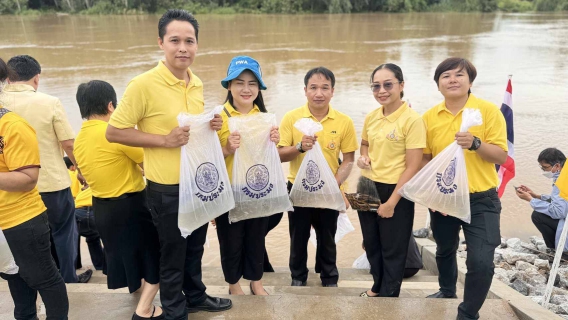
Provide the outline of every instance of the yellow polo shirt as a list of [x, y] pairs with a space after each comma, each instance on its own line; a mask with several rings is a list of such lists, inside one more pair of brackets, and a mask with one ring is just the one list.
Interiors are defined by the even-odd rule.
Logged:
[[88, 189], [82, 190], [77, 194], [77, 195], [75, 199], [75, 208], [90, 207], [92, 206], [92, 189], [90, 188], [86, 188]]
[[98, 198], [114, 198], [126, 193], [138, 192], [144, 190], [145, 186], [141, 170], [139, 168], [138, 164], [144, 162], [144, 153], [142, 148], [137, 148], [109, 142], [105, 136], [108, 125], [105, 121], [97, 120], [89, 120], [84, 122], [75, 142], [74, 151], [77, 162], [83, 175], [92, 191], [92, 195]]
[[[358, 147], [355, 128], [352, 119], [348, 116], [334, 109], [330, 105], [328, 114], [319, 122], [323, 125], [323, 130], [317, 133], [318, 138], [317, 140], [320, 145], [326, 160], [334, 175], [339, 167], [338, 161], [340, 152], [344, 154], [356, 151]], [[301, 141], [304, 134], [294, 127], [295, 122], [302, 118], [310, 118], [318, 123], [318, 121], [311, 113], [307, 104], [303, 106], [286, 113], [282, 120], [279, 128], [280, 138], [279, 147], [294, 146]], [[306, 153], [300, 155], [290, 162], [290, 167], [288, 179], [293, 184], [298, 170]]]
[[[137, 127], [140, 131], [154, 134], [167, 135], [178, 126], [177, 116], [182, 112], [194, 114], [198, 114], [204, 111], [203, 85], [200, 79], [188, 69], [188, 73], [191, 79], [186, 88], [185, 81], [176, 78], [167, 68], [161, 60], [156, 67], [136, 77], [129, 83], [117, 109], [113, 114], [109, 122], [112, 126], [121, 129]], [[179, 184], [181, 148], [144, 148], [145, 159], [144, 160], [145, 172], [147, 179], [160, 184]]]
[[[464, 108], [479, 109], [482, 115], [483, 123], [482, 125], [471, 127], [468, 132], [480, 138], [482, 142], [497, 145], [505, 151], [508, 150], [507, 140], [506, 123], [503, 115], [498, 107], [492, 103], [478, 98], [471, 93], [465, 105], [455, 116], [448, 110], [443, 102], [425, 112], [423, 116], [427, 129], [427, 146], [424, 150], [424, 154], [430, 154], [434, 157], [450, 144], [455, 141], [455, 134], [459, 131], [462, 120], [462, 113]], [[495, 168], [495, 164], [484, 160], [474, 151], [464, 150], [470, 193], [481, 192], [498, 187], [498, 176]]]
[[[40, 156], [38, 143], [34, 129], [21, 117], [16, 114], [5, 109], [0, 106], [0, 172], [11, 172], [33, 167], [40, 167]], [[46, 210], [46, 209], [36, 186], [31, 191], [23, 192], [11, 192], [0, 190], [0, 229], [5, 230], [19, 225], [39, 215]]]
[[0, 96], [0, 100], [5, 108], [14, 112], [26, 120], [38, 134], [37, 139], [39, 144], [39, 148], [41, 163], [37, 186], [39, 192], [50, 192], [59, 191], [69, 187], [71, 183], [64, 160], [63, 161], [64, 153], [60, 141], [70, 140], [75, 138], [75, 134], [70, 125], [60, 99], [34, 90], [32, 86], [24, 84], [10, 84], [5, 87]]
[[371, 163], [371, 180], [387, 184], [396, 184], [406, 168], [406, 149], [422, 149], [426, 147], [426, 128], [423, 120], [419, 114], [408, 106], [406, 102], [393, 113], [385, 117], [383, 113], [383, 106], [373, 111], [366, 116], [362, 133], [362, 139], [369, 142], [369, 148], [368, 152]]
[[69, 175], [71, 180], [71, 185], [70, 187], [73, 198], [76, 198], [79, 193], [81, 190], [81, 185], [78, 179], [77, 178], [78, 171], [75, 170], [75, 171], [68, 170]]
[[560, 196], [568, 201], [568, 169], [564, 168], [563, 168], [556, 182], [556, 186], [559, 188], [560, 192]]
[[[228, 123], [229, 118], [224, 109], [221, 113], [221, 115], [223, 122], [222, 128], [217, 132], [222, 147], [226, 146], [230, 133]], [[232, 182], [232, 171], [234, 158], [234, 154], [225, 157], [226, 168], [228, 172], [229, 178]], [[225, 102], [224, 106], [231, 116], [231, 117], [238, 116], [243, 116], [243, 114], [233, 108], [233, 106], [229, 102]], [[256, 114], [260, 112], [258, 106], [254, 105], [253, 109], [246, 115]], [[241, 137], [241, 139], [246, 139], [246, 137]]]

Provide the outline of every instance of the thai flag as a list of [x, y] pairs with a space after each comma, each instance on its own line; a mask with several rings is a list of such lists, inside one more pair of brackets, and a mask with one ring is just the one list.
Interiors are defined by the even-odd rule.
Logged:
[[506, 161], [502, 166], [496, 165], [500, 183], [498, 187], [498, 193], [499, 199], [503, 195], [506, 185], [515, 175], [514, 146], [514, 131], [513, 122], [512, 99], [512, 88], [511, 77], [509, 77], [508, 83], [505, 94], [503, 103], [501, 107], [501, 112], [503, 113], [506, 123], [507, 128], [508, 156]]

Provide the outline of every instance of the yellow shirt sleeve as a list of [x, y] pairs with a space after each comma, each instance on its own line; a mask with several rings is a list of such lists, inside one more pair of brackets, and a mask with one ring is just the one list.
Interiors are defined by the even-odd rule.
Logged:
[[122, 98], [116, 109], [113, 113], [109, 122], [109, 124], [118, 129], [134, 128], [138, 123], [145, 116], [147, 104], [147, 101], [142, 88], [134, 79], [128, 85]]
[[428, 137], [428, 121], [429, 117], [428, 116], [428, 112], [426, 112], [422, 117], [426, 132], [426, 145], [423, 151], [424, 154], [432, 154], [431, 146], [430, 144], [431, 142], [429, 138]]
[[75, 138], [74, 132], [69, 122], [63, 107], [59, 99], [58, 98], [54, 108], [54, 113], [55, 113], [53, 121], [53, 127], [58, 140], [61, 141], [70, 140]]
[[133, 147], [120, 144], [117, 144], [119, 149], [120, 150], [129, 158], [137, 164], [143, 163], [144, 159], [144, 153], [143, 148], [137, 147]]
[[495, 145], [501, 147], [504, 151], [508, 151], [506, 122], [502, 113], [497, 107], [492, 107], [488, 113], [488, 118], [483, 120], [486, 121], [485, 127], [486, 133], [484, 142]]
[[354, 152], [354, 151], [358, 150], [358, 144], [354, 124], [351, 118], [348, 118], [348, 120], [346, 126], [347, 126], [345, 132], [341, 145], [341, 152], [345, 154], [346, 153]]
[[556, 186], [559, 188], [561, 197], [568, 201], [568, 169], [564, 168], [561, 172], [559, 177], [556, 182]]
[[35, 131], [26, 123], [22, 121], [16, 121], [7, 128], [4, 139], [5, 143], [4, 150], [3, 152], [6, 165], [10, 171], [20, 170], [32, 167], [40, 167], [39, 147]]
[[291, 117], [288, 112], [283, 118], [280, 125], [279, 130], [280, 136], [280, 140], [278, 144], [278, 147], [283, 147], [292, 146], [293, 144], [293, 129], [294, 129]]
[[425, 148], [427, 145], [427, 137], [426, 128], [423, 118], [419, 117], [413, 120], [409, 125], [407, 129], [405, 143], [406, 141], [406, 149], [414, 149]]

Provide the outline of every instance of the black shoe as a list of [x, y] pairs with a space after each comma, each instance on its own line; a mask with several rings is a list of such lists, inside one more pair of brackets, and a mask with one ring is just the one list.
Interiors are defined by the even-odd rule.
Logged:
[[165, 319], [163, 311], [161, 312], [163, 313], [158, 316], [154, 316], [155, 310], [156, 312], [156, 308], [155, 305], [152, 314], [149, 318], [143, 317], [140, 316], [135, 313], [133, 314], [132, 319], [133, 320], [142, 320], [147, 319], [152, 320], [161, 320]]
[[86, 283], [91, 279], [93, 272], [90, 268], [83, 273], [78, 275], [78, 283]]
[[292, 286], [306, 286], [306, 281], [302, 281], [293, 279], [291, 285]]
[[322, 284], [323, 287], [338, 287], [338, 285], [336, 284]]
[[426, 297], [427, 298], [436, 298], [453, 299], [457, 299], [457, 295], [455, 294], [454, 294], [451, 296], [447, 295], [440, 291], [439, 291], [435, 293]]
[[190, 305], [186, 301], [186, 311], [189, 313], [193, 313], [201, 311], [216, 312], [228, 310], [232, 308], [232, 301], [228, 299], [213, 297], [207, 295], [207, 297], [202, 303], [195, 305]]

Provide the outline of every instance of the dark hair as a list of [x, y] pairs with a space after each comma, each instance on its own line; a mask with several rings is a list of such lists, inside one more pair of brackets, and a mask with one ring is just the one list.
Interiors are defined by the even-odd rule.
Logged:
[[555, 148], [546, 148], [548, 149], [544, 149], [539, 155], [538, 158], [538, 162], [541, 163], [545, 163], [553, 166], [558, 163], [563, 167], [566, 161], [566, 156], [559, 150]]
[[159, 38], [163, 40], [164, 35], [165, 35], [167, 30], [167, 26], [173, 21], [185, 21], [190, 23], [193, 27], [195, 32], [196, 42], [198, 42], [198, 38], [199, 26], [198, 22], [192, 14], [185, 10], [179, 9], [168, 9], [162, 16], [159, 21], [158, 26]]
[[[436, 68], [434, 76], [434, 80], [439, 87], [439, 79], [441, 74], [449, 70], [459, 69], [460, 71], [464, 70], [468, 73], [470, 83], [473, 83], [476, 77], [477, 73], [475, 66], [468, 60], [463, 58], [454, 57], [448, 58], [441, 62]], [[468, 94], [470, 94], [472, 90], [468, 90]]]
[[80, 84], [77, 90], [76, 99], [79, 106], [82, 118], [86, 119], [94, 115], [108, 115], [108, 103], [112, 102], [114, 107], [117, 108], [117, 97], [114, 88], [107, 82], [99, 80], [93, 80], [89, 82]]
[[[403, 83], [404, 81], [403, 73], [401, 69], [398, 65], [391, 63], [387, 63], [379, 66], [375, 69], [373, 71], [370, 78], [370, 82], [373, 83], [373, 79], [376, 72], [382, 69], [386, 69], [392, 72], [397, 80], [400, 82], [398, 83]], [[404, 95], [404, 91], [401, 91], [400, 98], [402, 99]]]
[[70, 159], [68, 158], [70, 157], [65, 156], [63, 159], [67, 167], [67, 169], [70, 169], [73, 165], [74, 167], [74, 165]]
[[326, 79], [331, 81], [332, 88], [334, 88], [335, 84], [335, 77], [332, 71], [322, 66], [316, 68], [314, 68], [308, 71], [306, 74], [304, 78], [304, 83], [306, 87], [307, 87], [309, 80], [313, 75], [318, 74], [323, 75]]
[[28, 55], [19, 55], [11, 58], [7, 63], [9, 68], [13, 71], [9, 78], [10, 81], [27, 81], [39, 74], [41, 74], [41, 67], [38, 61], [32, 57]]
[[9, 77], [10, 71], [4, 60], [0, 58], [0, 82], [2, 82], [6, 80]]

